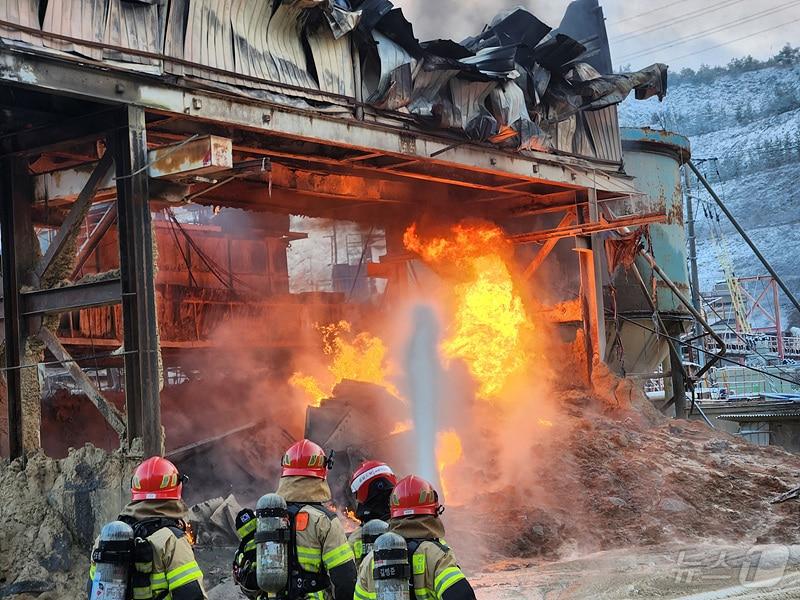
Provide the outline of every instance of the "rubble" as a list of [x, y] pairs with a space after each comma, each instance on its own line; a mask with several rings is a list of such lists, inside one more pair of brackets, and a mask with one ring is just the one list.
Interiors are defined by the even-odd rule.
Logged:
[[238, 544], [235, 522], [236, 515], [243, 509], [232, 493], [226, 498], [219, 497], [202, 502], [192, 507], [189, 514], [189, 522], [195, 535], [196, 544], [207, 545], [221, 546]]
[[79, 598], [85, 587], [91, 545], [103, 524], [115, 518], [119, 510], [128, 499], [131, 473], [136, 460], [120, 452], [108, 453], [88, 445], [77, 450], [72, 450], [66, 458], [59, 460], [48, 458], [41, 451], [10, 462], [6, 460], [0, 466], [0, 555], [0, 598], [55, 600], [65, 598]]

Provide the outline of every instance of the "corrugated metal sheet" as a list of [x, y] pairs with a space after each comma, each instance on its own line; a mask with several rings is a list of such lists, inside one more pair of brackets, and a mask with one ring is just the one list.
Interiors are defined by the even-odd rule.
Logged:
[[245, 75], [270, 80], [278, 80], [278, 72], [274, 61], [269, 53], [267, 45], [267, 30], [272, 9], [272, 4], [263, 0], [234, 0], [232, 11], [232, 33], [236, 72]]
[[[59, 0], [48, 2], [42, 29], [49, 32], [98, 43], [104, 42], [108, 13], [108, 0]], [[51, 48], [77, 53], [96, 60], [102, 60], [104, 52], [101, 48], [76, 45], [51, 39], [44, 39], [44, 45]]]
[[585, 119], [596, 157], [600, 159], [618, 162], [622, 160], [622, 150], [617, 106], [613, 105], [605, 108], [593, 111], [585, 111], [583, 115]]
[[[39, 9], [39, 0], [2, 0], [0, 3], [0, 20], [9, 22], [35, 29], [40, 29], [38, 13]], [[41, 45], [41, 39], [30, 34], [9, 28], [0, 27], [0, 36], [8, 39], [21, 41], [36, 45]]]
[[[231, 0], [189, 0], [183, 47], [183, 58], [191, 62], [230, 72], [232, 76], [216, 75], [211, 79], [235, 84], [233, 47], [231, 21]], [[185, 67], [185, 75], [208, 76], [207, 72], [195, 67]]]
[[413, 114], [422, 117], [434, 117], [434, 107], [440, 103], [440, 95], [442, 90], [452, 78], [457, 75], [459, 71], [442, 69], [426, 70], [423, 62], [419, 62], [413, 77], [413, 97], [407, 109]]
[[493, 81], [485, 82], [475, 82], [454, 78], [449, 83], [451, 101], [443, 112], [443, 120], [449, 128], [459, 129], [465, 132], [470, 139], [485, 140], [498, 133], [497, 122], [487, 108], [485, 103], [487, 98], [497, 83]]
[[336, 39], [330, 27], [324, 26], [308, 36], [308, 41], [316, 68], [319, 86], [322, 91], [351, 97], [355, 96], [355, 87], [351, 41], [347, 36]]
[[[160, 54], [163, 50], [163, 42], [164, 24], [166, 7], [163, 8], [155, 4], [117, 0], [109, 0], [109, 12], [107, 20], [104, 41], [111, 45], [118, 46]], [[148, 65], [160, 65], [162, 61], [130, 54], [125, 54], [112, 51], [104, 51], [104, 58], [108, 59]]]
[[412, 72], [417, 62], [407, 51], [384, 35], [377, 31], [373, 31], [372, 36], [377, 45], [377, 49], [379, 60], [379, 74], [377, 78], [373, 76], [365, 76], [364, 80], [368, 88], [368, 102], [384, 108], [396, 109], [407, 105], [411, 102], [413, 91]]
[[298, 4], [291, 5], [281, 4], [274, 13], [268, 24], [267, 35], [267, 46], [277, 68], [278, 80], [283, 83], [312, 90], [320, 89], [309, 71], [301, 36], [303, 22], [301, 16], [305, 8]]

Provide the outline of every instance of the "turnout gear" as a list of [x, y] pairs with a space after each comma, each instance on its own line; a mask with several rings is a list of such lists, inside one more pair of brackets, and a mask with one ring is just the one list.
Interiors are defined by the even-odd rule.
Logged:
[[258, 585], [261, 590], [275, 594], [282, 592], [287, 588], [289, 576], [292, 535], [291, 526], [291, 517], [285, 500], [276, 494], [267, 494], [259, 500], [256, 508], [257, 524], [257, 530], [254, 538], [257, 552], [257, 579]]
[[[399, 481], [392, 496], [392, 512], [398, 514], [389, 521], [390, 532], [401, 536], [406, 542], [410, 576], [408, 581], [411, 600], [475, 600], [475, 594], [458, 565], [451, 550], [443, 541], [444, 527], [439, 515], [442, 510], [438, 502], [438, 496], [432, 486], [423, 479], [412, 476]], [[353, 600], [384, 600], [376, 592], [375, 569], [377, 564], [375, 547], [372, 552], [363, 559], [360, 569]], [[413, 493], [417, 494], [416, 498], [411, 497]]]
[[412, 475], [400, 480], [395, 487], [390, 498], [390, 511], [392, 519], [412, 516], [427, 515], [439, 515], [443, 509], [439, 503], [438, 494], [431, 484], [422, 478]]
[[[186, 505], [180, 500], [132, 501], [123, 511], [118, 519], [131, 527], [134, 534], [134, 542], [128, 600], [207, 600], [203, 585], [202, 573], [195, 559], [191, 545], [186, 536], [184, 519], [188, 511]], [[95, 580], [98, 566], [93, 560], [90, 570], [90, 579]]]
[[353, 550], [357, 567], [360, 567], [361, 561], [372, 549], [372, 547], [379, 536], [388, 531], [388, 523], [378, 519], [373, 519], [351, 533], [348, 540]]
[[104, 526], [101, 532], [96, 550], [92, 554], [92, 561], [95, 567], [90, 583], [89, 600], [127, 600], [130, 577], [130, 568], [133, 563], [134, 537], [134, 530], [127, 524], [120, 521], [114, 521]]
[[385, 533], [376, 540], [373, 553], [374, 561], [373, 576], [377, 598], [381, 600], [410, 600], [410, 586], [411, 570], [408, 558], [408, 551], [406, 541], [399, 535], [392, 533]]
[[290, 447], [286, 452], [282, 460], [282, 477], [293, 476], [301, 476], [322, 479], [326, 479], [328, 470], [331, 466], [332, 459], [327, 457], [321, 447], [313, 442], [304, 439], [297, 442]]
[[179, 473], [175, 465], [168, 460], [161, 457], [151, 457], [140, 464], [133, 474], [131, 485], [132, 501], [145, 500], [181, 500], [182, 490], [184, 479]]
[[[353, 600], [356, 572], [354, 558], [342, 525], [336, 514], [325, 507], [331, 500], [331, 491], [325, 478], [331, 463], [320, 447], [306, 440], [293, 444], [282, 459], [283, 473], [276, 493], [285, 503], [286, 517], [282, 513], [283, 507], [271, 494], [263, 497], [255, 514], [258, 522], [253, 543], [256, 548], [257, 571], [277, 573], [282, 567], [272, 566], [266, 558], [271, 553], [266, 551], [268, 544], [282, 544], [287, 535], [280, 522], [288, 518], [288, 581], [284, 590], [276, 593], [257, 590], [254, 594], [242, 589], [248, 597], [260, 600], [275, 598], [283, 600]], [[247, 561], [241, 545], [233, 564], [242, 564]], [[276, 580], [269, 582], [259, 572], [256, 580], [268, 586]], [[276, 552], [280, 562], [284, 559]], [[263, 550], [257, 550], [263, 544]]]
[[236, 529], [240, 542], [232, 567], [233, 580], [241, 589], [244, 594], [249, 597], [256, 597], [259, 592], [256, 569], [257, 554], [256, 549], [255, 535], [257, 526], [255, 512], [250, 509], [244, 509], [238, 513], [235, 522]]

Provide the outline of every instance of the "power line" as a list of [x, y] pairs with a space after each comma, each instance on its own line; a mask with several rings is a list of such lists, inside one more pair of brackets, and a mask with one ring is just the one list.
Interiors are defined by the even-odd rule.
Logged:
[[[697, 32], [690, 34], [686, 36], [661, 43], [654, 46], [624, 55], [620, 60], [625, 60], [647, 54], [651, 52], [666, 49], [705, 37], [712, 34], [721, 32], [782, 11], [800, 4], [799, 0], [793, 0], [784, 4], [761, 11], [745, 17], [740, 17], [727, 23]], [[750, 37], [757, 34], [751, 34], [744, 37]], [[719, 45], [724, 45], [732, 42], [726, 42]]]
[[765, 33], [791, 25], [800, 21], [800, 18], [774, 26], [743, 36], [734, 40], [729, 40], [713, 46], [685, 54], [681, 56], [676, 56], [666, 60], [670, 60], [668, 61], [678, 60], [706, 52], [710, 50], [738, 42]]
[[[700, 352], [709, 353], [706, 349], [694, 345], [688, 342], [651, 328], [636, 320], [618, 314], [617, 317], [642, 329], [659, 336]], [[798, 385], [798, 381], [785, 378], [749, 365], [744, 365], [722, 355], [719, 360], [760, 374], [765, 375], [792, 385]], [[613, 316], [613, 312], [606, 308], [607, 313]]]
[[672, 61], [690, 57], [695, 55], [704, 53], [711, 50], [734, 43], [781, 28], [795, 23], [800, 22], [800, 17], [791, 21], [750, 34], [731, 40], [724, 42], [690, 53], [668, 59], [668, 61]]
[[640, 18], [644, 16], [650, 16], [656, 13], [661, 12], [669, 8], [672, 8], [680, 4], [684, 4], [690, 0], [679, 0], [676, 2], [670, 2], [658, 8], [635, 15], [618, 20], [613, 21], [617, 24], [626, 22]]
[[611, 42], [624, 42], [648, 33], [691, 20], [704, 15], [722, 10], [736, 4], [744, 2], [746, 0], [724, 0], [717, 3], [673, 18], [658, 22], [643, 29], [634, 31], [611, 38]]

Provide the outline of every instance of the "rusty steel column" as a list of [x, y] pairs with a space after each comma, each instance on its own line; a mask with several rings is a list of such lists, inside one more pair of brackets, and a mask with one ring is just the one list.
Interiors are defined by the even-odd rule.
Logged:
[[159, 353], [154, 279], [155, 273], [147, 166], [148, 154], [145, 126], [145, 113], [141, 108], [125, 107], [122, 126], [111, 139], [116, 169], [117, 202], [124, 333], [125, 363], [125, 391], [127, 414], [127, 433], [129, 442], [141, 436], [145, 455], [163, 455], [163, 448], [160, 405]]
[[[595, 357], [600, 361], [605, 361], [606, 341], [602, 277], [602, 258], [600, 254], [602, 239], [597, 233], [589, 236], [577, 236], [575, 249], [579, 256], [582, 312], [588, 364], [587, 368], [590, 378]], [[587, 190], [589, 196], [588, 213], [590, 224], [599, 222], [599, 213], [596, 190]], [[586, 222], [583, 211], [577, 210], [578, 223], [582, 225]]]
[[31, 274], [38, 258], [38, 244], [32, 222], [32, 181], [21, 159], [7, 158], [2, 162], [2, 194], [0, 198], [0, 224], [2, 228], [3, 303], [5, 342], [5, 358], [8, 413], [9, 457], [14, 458], [40, 447], [41, 400], [37, 368], [38, 360], [33, 360], [34, 354], [29, 349], [29, 323], [24, 313], [20, 291], [23, 286], [31, 284]]

